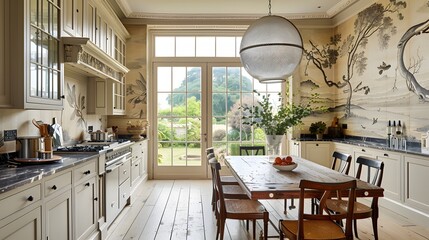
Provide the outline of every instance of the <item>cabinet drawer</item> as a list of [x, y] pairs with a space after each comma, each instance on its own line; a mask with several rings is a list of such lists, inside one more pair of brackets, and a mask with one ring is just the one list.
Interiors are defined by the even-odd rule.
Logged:
[[48, 196], [54, 193], [60, 192], [66, 188], [67, 187], [71, 185], [71, 172], [67, 172], [67, 173], [61, 175], [53, 178], [49, 180], [45, 181], [44, 186], [45, 196]]
[[131, 184], [135, 182], [134, 181], [138, 179], [140, 175], [141, 161], [141, 159], [134, 160], [133, 158], [131, 169]]
[[91, 162], [80, 167], [74, 170], [74, 181], [77, 182], [81, 180], [90, 178], [92, 175], [96, 173], [96, 163], [95, 161], [91, 161]]
[[129, 161], [124, 162], [119, 168], [119, 184], [121, 184], [130, 177], [130, 169], [131, 161], [127, 160]]
[[119, 190], [119, 209], [122, 210], [122, 209], [127, 203], [127, 201], [130, 196], [130, 179], [127, 179], [124, 183], [120, 185]]
[[0, 201], [0, 219], [2, 219], [19, 210], [20, 210], [29, 205], [40, 200], [41, 198], [41, 188], [40, 184], [34, 186], [19, 192]]

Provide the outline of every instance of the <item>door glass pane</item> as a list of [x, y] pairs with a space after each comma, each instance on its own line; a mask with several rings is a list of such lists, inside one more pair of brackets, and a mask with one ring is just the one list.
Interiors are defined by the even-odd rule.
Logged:
[[157, 70], [157, 80], [158, 92], [170, 92], [171, 90], [171, 68], [169, 67], [159, 67]]
[[[267, 92], [267, 84], [262, 85], [256, 80], [251, 77], [245, 72], [243, 68], [229, 67], [224, 68], [220, 67], [213, 67], [212, 82], [213, 82], [212, 105], [212, 142], [214, 147], [218, 146], [222, 148], [223, 154], [234, 155], [239, 155], [238, 149], [240, 145], [265, 145], [265, 135], [262, 129], [255, 129], [248, 125], [242, 123], [242, 119], [243, 113], [240, 107], [245, 105], [250, 106], [256, 104], [256, 100], [253, 86], [258, 86], [257, 90], [262, 96], [269, 93], [271, 98], [277, 98], [277, 93], [281, 91], [281, 83], [270, 88], [271, 92]], [[225, 75], [220, 74], [221, 70], [226, 69], [226, 75], [227, 88], [222, 91], [216, 87], [216, 82], [222, 82]]]
[[[158, 87], [158, 122], [157, 120], [159, 156], [158, 166], [201, 166], [201, 72], [201, 67], [169, 67], [168, 71], [172, 80], [172, 88], [167, 91], [166, 88]], [[165, 67], [158, 67], [158, 73], [163, 69], [168, 69]], [[158, 77], [163, 75], [159, 73]], [[160, 89], [164, 90], [161, 93]]]
[[212, 70], [212, 91], [215, 92], [225, 92], [226, 88], [226, 67], [214, 67]]

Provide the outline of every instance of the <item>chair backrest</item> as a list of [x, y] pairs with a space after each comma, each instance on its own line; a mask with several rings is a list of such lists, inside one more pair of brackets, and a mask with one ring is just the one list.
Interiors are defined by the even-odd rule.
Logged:
[[240, 151], [240, 155], [243, 156], [261, 155], [265, 155], [265, 147], [263, 146], [241, 146], [239, 147]]
[[[325, 183], [306, 180], [301, 180], [299, 186], [301, 190], [300, 195], [298, 218], [298, 234], [297, 239], [304, 239], [304, 232], [312, 230], [304, 230], [304, 220], [326, 220], [335, 221], [339, 220], [346, 219], [345, 232], [346, 239], [353, 239], [352, 228], [353, 210], [355, 201], [348, 201], [347, 211], [343, 213], [336, 213], [329, 211], [326, 205], [326, 200], [334, 197], [336, 192], [341, 192], [348, 191], [348, 195], [349, 199], [355, 199], [355, 190], [357, 185], [357, 181], [353, 180], [345, 182]], [[314, 190], [324, 193], [320, 199], [320, 205], [318, 212], [313, 214], [308, 213], [304, 213], [304, 205], [306, 194], [314, 194]]]
[[348, 175], [350, 168], [352, 157], [350, 154], [346, 154], [335, 151], [333, 153], [333, 159], [331, 169], [336, 170], [347, 175]]
[[206, 153], [207, 155], [211, 153], [215, 154], [214, 153], [214, 149], [215, 148], [211, 147], [206, 149]]
[[210, 160], [210, 165], [212, 170], [213, 178], [212, 176], [215, 191], [216, 195], [216, 200], [219, 201], [219, 213], [222, 214], [226, 213], [224, 198], [222, 184], [221, 186], [220, 174], [221, 166], [219, 162]]
[[[382, 182], [384, 168], [384, 164], [382, 161], [367, 157], [361, 156], [356, 159], [356, 163], [358, 164], [358, 170], [357, 168], [356, 178], [363, 180], [369, 183], [377, 186], [380, 187]], [[365, 179], [361, 179], [362, 171], [365, 165], [366, 175]], [[371, 169], [376, 171], [372, 173]]]

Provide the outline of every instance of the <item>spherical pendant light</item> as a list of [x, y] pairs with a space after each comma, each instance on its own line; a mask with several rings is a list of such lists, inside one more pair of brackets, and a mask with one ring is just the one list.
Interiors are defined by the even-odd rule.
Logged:
[[294, 71], [301, 61], [302, 55], [302, 39], [298, 30], [290, 21], [283, 17], [274, 15], [269, 15], [261, 18], [249, 26], [242, 39], [240, 50], [240, 56], [242, 64], [248, 73], [253, 77], [263, 83], [267, 83], [284, 82]]

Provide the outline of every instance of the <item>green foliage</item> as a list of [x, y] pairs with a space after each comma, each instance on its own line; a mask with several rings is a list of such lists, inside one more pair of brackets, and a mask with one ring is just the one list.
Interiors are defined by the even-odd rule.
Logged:
[[310, 133], [315, 134], [321, 134], [325, 132], [326, 128], [327, 127], [325, 122], [319, 121], [317, 122], [311, 123], [310, 127], [309, 128]]
[[[299, 104], [297, 105], [293, 103], [285, 104], [280, 92], [278, 95], [278, 105], [275, 109], [270, 100], [270, 95], [262, 96], [262, 101], [258, 101], [258, 105], [254, 106], [242, 106], [243, 112], [243, 124], [247, 124], [259, 128], [263, 129], [266, 135], [282, 135], [286, 133], [289, 128], [302, 123], [302, 119], [308, 116], [315, 111], [325, 109], [325, 107], [312, 107], [311, 105], [317, 102], [319, 97], [317, 94], [312, 94], [310, 101], [306, 104]], [[254, 91], [259, 97], [261, 94], [254, 90]]]

